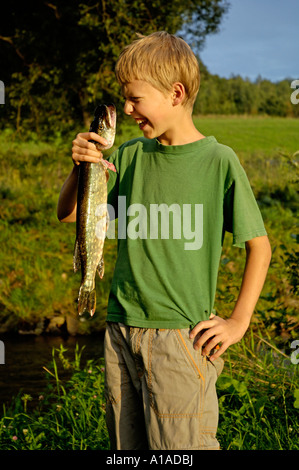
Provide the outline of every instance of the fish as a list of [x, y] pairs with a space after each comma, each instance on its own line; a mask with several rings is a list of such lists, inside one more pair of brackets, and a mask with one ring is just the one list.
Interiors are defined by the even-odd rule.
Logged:
[[[110, 164], [102, 159], [99, 163], [84, 162], [80, 162], [79, 168], [77, 202], [76, 232], [76, 236], [73, 260], [73, 264], [74, 272], [81, 270], [81, 283], [78, 296], [78, 314], [81, 315], [86, 311], [93, 317], [96, 309], [96, 288], [95, 283], [96, 273], [98, 273], [101, 280], [104, 275], [104, 260], [103, 255], [104, 243], [109, 221], [107, 206], [107, 184], [109, 176], [108, 169]], [[103, 151], [112, 147], [114, 143], [116, 130], [116, 107], [112, 104], [102, 104], [96, 107], [89, 131], [94, 132], [106, 139], [109, 145], [104, 146], [94, 140], [89, 140], [96, 145], [97, 149]]]

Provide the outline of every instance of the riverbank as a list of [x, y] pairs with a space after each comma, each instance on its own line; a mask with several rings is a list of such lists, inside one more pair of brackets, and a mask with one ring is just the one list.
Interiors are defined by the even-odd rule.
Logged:
[[[231, 347], [225, 355], [225, 367], [217, 382], [217, 391], [219, 399], [219, 427], [217, 437], [223, 450], [299, 450], [298, 433], [299, 429], [298, 420], [298, 366], [292, 363], [290, 356], [279, 350], [272, 344], [250, 330], [241, 342]], [[47, 386], [39, 396], [36, 404], [26, 388], [10, 406], [6, 406], [0, 414], [0, 450], [109, 450], [109, 441], [105, 423], [104, 378], [104, 363], [101, 357], [84, 361], [85, 350], [75, 349], [66, 353], [64, 345], [60, 344], [50, 355], [44, 372], [47, 378]]]
[[86, 364], [89, 359], [98, 360], [104, 357], [103, 351], [104, 331], [95, 334], [80, 336], [28, 335], [7, 334], [0, 337], [4, 344], [5, 356], [5, 363], [0, 365], [0, 410], [3, 410], [3, 405], [10, 406], [13, 399], [25, 393], [30, 395], [32, 399], [31, 405], [37, 405], [39, 397], [44, 393], [47, 383], [47, 374], [44, 368], [49, 368], [52, 361], [52, 352], [63, 347], [65, 356], [69, 361], [73, 360], [74, 353], [77, 344], [81, 351], [83, 347], [82, 364]]

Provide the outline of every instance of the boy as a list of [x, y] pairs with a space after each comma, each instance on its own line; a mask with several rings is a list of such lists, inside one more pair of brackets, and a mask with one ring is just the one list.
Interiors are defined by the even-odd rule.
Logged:
[[[206, 137], [195, 128], [192, 119], [192, 110], [199, 86], [198, 62], [188, 45], [181, 39], [161, 31], [138, 39], [124, 49], [116, 65], [116, 77], [122, 88], [125, 99], [124, 112], [135, 120], [145, 136], [123, 144], [109, 159], [115, 166], [117, 172], [110, 172], [108, 203], [112, 205], [119, 217], [118, 254], [109, 300], [105, 340], [107, 423], [112, 449], [138, 449], [219, 449], [216, 433], [218, 422], [218, 407], [215, 384], [223, 365], [222, 354], [232, 344], [240, 340], [246, 331], [265, 280], [271, 256], [271, 250], [260, 213], [243, 169], [233, 151], [210, 136]], [[246, 246], [246, 264], [239, 295], [230, 318], [224, 319], [212, 313], [224, 231], [232, 232], [234, 245]], [[82, 161], [98, 162], [102, 155], [88, 139], [104, 143], [99, 136], [87, 132], [78, 135], [73, 142], [72, 160], [75, 164], [61, 191], [58, 207], [58, 218], [63, 221], [74, 221], [76, 216], [77, 165]]]

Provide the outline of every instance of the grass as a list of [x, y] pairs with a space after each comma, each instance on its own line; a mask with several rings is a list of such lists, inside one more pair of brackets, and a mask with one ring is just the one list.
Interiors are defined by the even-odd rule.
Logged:
[[218, 437], [222, 448], [228, 450], [299, 450], [298, 430], [298, 409], [299, 405], [296, 399], [298, 392], [298, 368], [290, 361], [290, 357], [278, 349], [270, 342], [251, 330], [242, 341], [229, 349], [225, 356], [226, 360], [226, 367], [224, 372], [218, 380], [219, 410], [220, 417]]
[[[76, 323], [75, 332], [84, 333], [103, 328], [103, 317], [95, 317], [92, 322], [77, 321], [76, 300], [80, 283], [80, 276], [73, 273], [72, 263], [75, 234], [75, 224], [59, 224], [56, 214], [56, 209], [60, 188], [72, 165], [69, 156], [69, 146], [58, 142], [51, 144], [36, 142], [15, 142], [10, 133], [4, 133], [0, 139], [4, 143], [0, 153], [0, 192], [2, 203], [0, 218], [1, 229], [0, 234], [0, 243], [7, 248], [1, 251], [0, 258], [1, 263], [0, 322], [0, 331], [28, 331], [45, 330], [53, 317], [63, 317], [69, 322]], [[98, 310], [105, 312], [112, 270], [106, 269], [106, 275], [102, 283], [98, 283], [97, 302]], [[111, 266], [113, 261], [113, 249], [109, 240], [105, 245], [105, 252]]]
[[[195, 118], [196, 125], [206, 135], [212, 135], [235, 150], [248, 175], [262, 213], [273, 251], [271, 264], [265, 285], [253, 316], [252, 329], [240, 343], [231, 347], [226, 354], [226, 367], [218, 382], [220, 413], [219, 440], [223, 449], [298, 449], [298, 365], [289, 362], [292, 352], [291, 343], [298, 338], [298, 223], [296, 217], [299, 199], [295, 183], [298, 179], [298, 119], [205, 116]], [[75, 224], [60, 224], [55, 216], [59, 191], [72, 165], [70, 158], [71, 138], [66, 141], [56, 138], [55, 142], [25, 141], [15, 140], [11, 131], [5, 131], [0, 137], [0, 192], [1, 198], [0, 229], [0, 243], [3, 248], [0, 253], [0, 333], [7, 331], [31, 331], [37, 334], [62, 330], [54, 325], [64, 323], [64, 328], [73, 333], [85, 334], [102, 329], [104, 324], [109, 290], [116, 256], [116, 244], [114, 240], [105, 241], [105, 276], [101, 282], [97, 281], [97, 311], [92, 319], [78, 319], [75, 305], [81, 277], [73, 273], [72, 261], [75, 232]], [[37, 408], [32, 409], [31, 399], [26, 394], [20, 397], [3, 413], [0, 423], [0, 448], [15, 449], [27, 448], [54, 449], [108, 448], [109, 444], [104, 422], [103, 381], [103, 364], [89, 363], [86, 369], [81, 367], [77, 350], [73, 363], [67, 362], [62, 351], [56, 350], [49, 376], [49, 387]], [[244, 264], [244, 251], [231, 246], [231, 237], [225, 239], [220, 265], [215, 306], [219, 315], [226, 317], [230, 315], [237, 296]], [[141, 133], [126, 123], [118, 133], [116, 145]], [[58, 375], [57, 360], [66, 366], [71, 375], [66, 381]]]
[[[80, 368], [80, 360], [82, 352], [77, 348], [75, 352], [75, 359], [71, 361], [65, 357], [65, 351], [62, 346], [60, 349], [53, 349], [52, 368], [45, 367], [49, 380], [49, 385], [44, 394], [39, 397], [39, 405], [35, 408], [30, 408], [31, 396], [26, 394], [19, 396], [9, 410], [4, 409], [3, 415], [0, 421], [0, 450], [68, 450], [105, 449], [110, 445], [105, 423], [105, 407], [103, 394], [104, 380], [104, 367], [102, 363], [94, 363], [89, 360], [84, 368]], [[60, 377], [58, 370], [60, 365], [68, 370], [71, 377], [64, 381]]]
[[284, 150], [285, 152], [292, 153], [298, 149], [298, 141], [299, 123], [298, 119], [274, 117], [276, 118], [258, 116], [254, 117], [250, 116], [229, 116], [225, 117], [207, 116], [195, 116], [194, 121], [197, 128], [205, 135], [214, 135], [218, 141], [232, 147], [240, 157], [247, 155], [249, 157], [253, 154], [259, 153], [272, 158], [275, 153], [279, 150]]
[[[72, 165], [70, 157], [71, 138], [65, 140], [57, 137], [54, 143], [41, 142], [35, 138], [30, 141], [15, 140], [11, 131], [7, 130], [0, 137], [0, 193], [2, 197], [0, 243], [7, 248], [0, 253], [0, 332], [11, 331], [48, 331], [57, 316], [57, 324], [64, 318], [67, 325], [72, 324], [73, 331], [83, 333], [99, 330], [103, 327], [116, 253], [116, 240], [107, 240], [105, 244], [105, 256], [106, 266], [104, 279], [97, 283], [97, 313], [91, 321], [77, 321], [76, 302], [80, 281], [80, 274], [73, 274], [72, 262], [75, 237], [75, 224], [60, 224], [55, 214], [60, 189]], [[294, 215], [298, 207], [298, 195], [295, 185], [290, 183], [294, 177], [294, 168], [289, 161], [298, 148], [297, 138], [299, 127], [299, 119], [266, 118], [203, 117], [195, 119], [195, 123], [206, 135], [213, 134], [219, 141], [233, 147], [245, 168], [262, 211], [272, 246], [277, 249], [270, 273], [268, 286], [272, 290], [289, 282], [284, 278], [286, 254], [295, 251], [295, 240], [296, 224]], [[242, 269], [243, 252], [231, 248], [228, 240], [224, 248], [223, 260], [231, 259], [222, 273], [225, 277], [237, 269]], [[126, 122], [117, 134], [116, 146], [140, 132]], [[289, 293], [286, 285], [279, 298]]]
[[[233, 450], [298, 450], [298, 411], [299, 403], [294, 400], [299, 392], [296, 386], [299, 370], [293, 367], [285, 356], [269, 343], [265, 344], [258, 335], [256, 340], [252, 331], [237, 345], [233, 346], [226, 355], [226, 370], [218, 380], [218, 388], [220, 419], [218, 438], [222, 449]], [[30, 407], [32, 397], [26, 394], [19, 396], [8, 410], [4, 408], [0, 423], [0, 450], [109, 450], [109, 440], [105, 422], [104, 381], [104, 366], [102, 362], [89, 361], [83, 368], [80, 363], [82, 352], [77, 347], [74, 352], [75, 358], [71, 362], [65, 355], [66, 351], [62, 346], [53, 350], [52, 365], [45, 368], [49, 381], [48, 388], [40, 398], [38, 406]], [[61, 378], [59, 372], [61, 367], [69, 372], [68, 378]]]
[[[72, 324], [72, 332], [89, 333], [103, 328], [109, 291], [116, 255], [116, 241], [107, 239], [105, 246], [105, 275], [102, 281], [97, 280], [97, 313], [92, 320], [78, 320], [76, 306], [81, 274], [73, 274], [72, 262], [75, 237], [75, 224], [60, 224], [55, 214], [60, 189], [72, 165], [70, 157], [71, 139], [65, 141], [57, 137], [54, 143], [41, 142], [36, 139], [24, 142], [15, 140], [11, 131], [5, 131], [0, 137], [0, 194], [2, 198], [0, 243], [7, 248], [0, 253], [0, 332], [11, 331], [49, 331], [56, 319], [59, 324], [65, 319], [66, 329]], [[206, 135], [214, 134], [219, 141], [232, 146], [242, 161], [262, 211], [272, 246], [277, 249], [270, 273], [268, 286], [272, 292], [284, 284], [286, 289], [274, 297], [279, 300], [288, 293], [287, 280], [283, 277], [285, 273], [285, 260], [295, 249], [295, 212], [298, 208], [298, 195], [295, 185], [289, 183], [294, 177], [294, 170], [290, 162], [291, 157], [297, 149], [297, 140], [299, 121], [295, 119], [269, 118], [202, 117], [195, 119], [195, 123]], [[221, 280], [242, 269], [243, 252], [230, 247], [229, 237], [223, 252]], [[140, 133], [126, 122], [117, 134], [116, 145]], [[223, 299], [220, 291], [219, 300]]]

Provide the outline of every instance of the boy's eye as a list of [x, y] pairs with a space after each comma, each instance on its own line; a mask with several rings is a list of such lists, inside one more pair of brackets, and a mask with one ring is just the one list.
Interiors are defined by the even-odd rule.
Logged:
[[125, 101], [136, 103], [139, 102], [140, 98], [138, 97], [128, 97], [130, 98], [125, 98]]

